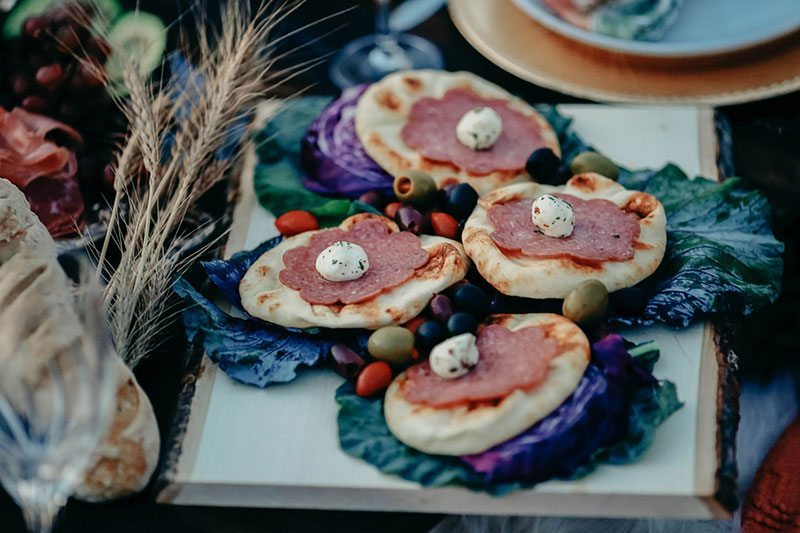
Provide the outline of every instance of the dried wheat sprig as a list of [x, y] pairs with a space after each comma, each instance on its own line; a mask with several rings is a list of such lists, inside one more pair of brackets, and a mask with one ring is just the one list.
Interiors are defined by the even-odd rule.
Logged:
[[[201, 8], [196, 6], [193, 66], [203, 86], [179, 86], [170, 82], [154, 83], [142, 76], [134, 58], [123, 58], [123, 80], [129, 97], [117, 100], [130, 125], [127, 142], [118, 155], [115, 174], [115, 195], [108, 232], [98, 252], [98, 273], [108, 273], [104, 302], [120, 356], [133, 367], [154, 348], [154, 343], [176, 312], [169, 304], [170, 289], [175, 275], [183, 273], [197, 256], [213, 243], [187, 257], [179, 253], [181, 243], [193, 235], [180, 228], [188, 213], [202, 195], [227, 175], [240, 159], [241, 149], [225, 160], [216, 159], [216, 154], [228, 141], [227, 132], [247, 117], [264, 94], [284, 81], [293, 71], [278, 72], [270, 55], [276, 43], [270, 39], [271, 30], [303, 2], [294, 0], [276, 4], [268, 1], [253, 12], [242, 1], [231, 0], [222, 7], [222, 24], [218, 32], [207, 26]], [[120, 247], [119, 264], [112, 265], [108, 256], [112, 246]], [[166, 153], [162, 147], [169, 136], [173, 147]], [[299, 70], [311, 67], [305, 64]]]

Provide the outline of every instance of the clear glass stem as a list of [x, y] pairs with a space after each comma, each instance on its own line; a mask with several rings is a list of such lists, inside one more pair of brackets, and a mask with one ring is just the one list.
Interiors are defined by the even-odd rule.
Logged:
[[30, 483], [21, 483], [18, 489], [18, 502], [21, 508], [29, 531], [33, 533], [51, 533], [56, 518], [62, 506], [66, 503], [66, 499], [60, 495], [56, 489], [50, 484]]
[[376, 4], [376, 10], [375, 23], [376, 33], [385, 37], [391, 37], [391, 32], [389, 26], [390, 0], [375, 0]]

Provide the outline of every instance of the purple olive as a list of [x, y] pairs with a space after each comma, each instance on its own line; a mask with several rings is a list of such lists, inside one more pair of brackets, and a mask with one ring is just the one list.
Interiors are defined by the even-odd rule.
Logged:
[[332, 345], [330, 352], [335, 364], [335, 372], [346, 379], [355, 379], [362, 368], [366, 365], [366, 361], [354, 351], [346, 346], [340, 344]]
[[442, 294], [438, 294], [431, 300], [430, 304], [431, 314], [433, 318], [441, 322], [445, 322], [454, 314], [454, 307], [451, 299], [447, 296]]
[[360, 196], [358, 199], [359, 201], [372, 207], [378, 210], [382, 210], [385, 204], [383, 196], [379, 193], [375, 191], [368, 191]]
[[415, 207], [404, 205], [398, 209], [395, 219], [401, 229], [418, 235], [421, 232], [424, 221], [424, 216]]

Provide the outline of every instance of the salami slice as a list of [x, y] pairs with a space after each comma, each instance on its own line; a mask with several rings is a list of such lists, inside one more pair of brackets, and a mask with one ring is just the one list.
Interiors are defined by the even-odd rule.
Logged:
[[[419, 99], [411, 108], [408, 119], [401, 132], [401, 138], [406, 145], [416, 150], [424, 157], [432, 161], [451, 163], [475, 175], [485, 175], [495, 171], [518, 171], [524, 168], [527, 159], [533, 151], [546, 145], [539, 127], [535, 121], [510, 107], [508, 101], [501, 99], [485, 99], [466, 89], [451, 89], [440, 99], [428, 97]], [[502, 117], [503, 127], [501, 135], [490, 149], [478, 151], [470, 149], [459, 142], [456, 136], [456, 126], [463, 115], [469, 110], [481, 106], [489, 106]]]
[[[320, 231], [312, 236], [308, 245], [289, 250], [283, 255], [284, 268], [279, 275], [280, 281], [286, 286], [299, 291], [302, 298], [313, 304], [349, 304], [362, 302], [375, 296], [384, 290], [398, 286], [413, 276], [414, 271], [427, 263], [429, 256], [427, 251], [422, 248], [420, 238], [409, 232], [389, 232], [389, 228], [378, 219], [363, 219], [347, 231], [337, 228]], [[326, 280], [316, 271], [315, 262], [320, 252], [337, 241], [348, 241], [362, 246], [368, 254], [370, 269], [360, 278], [355, 280], [334, 282]]]
[[550, 361], [559, 354], [559, 344], [555, 339], [547, 337], [543, 328], [534, 326], [525, 327], [513, 332], [501, 325], [494, 324], [483, 328], [478, 335], [477, 343], [480, 356], [478, 364], [465, 376], [455, 379], [444, 379], [433, 373], [427, 361], [408, 369], [403, 387], [403, 397], [408, 402], [443, 408], [475, 402], [488, 402], [502, 399], [516, 390], [530, 390], [542, 383], [547, 376]]
[[531, 207], [534, 199], [528, 198], [491, 206], [487, 217], [494, 228], [491, 237], [497, 245], [508, 251], [519, 252], [529, 257], [548, 259], [567, 257], [580, 263], [595, 264], [606, 261], [628, 261], [634, 257], [634, 244], [640, 233], [640, 226], [636, 215], [624, 211], [612, 202], [604, 199], [584, 200], [568, 194], [555, 194], [560, 198], [571, 204], [575, 214], [575, 224], [572, 235], [565, 238], [555, 238], [544, 235], [536, 228], [531, 219]]

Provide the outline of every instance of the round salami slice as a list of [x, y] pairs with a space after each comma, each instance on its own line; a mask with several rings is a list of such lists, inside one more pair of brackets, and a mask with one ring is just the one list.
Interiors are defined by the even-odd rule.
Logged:
[[[337, 228], [322, 231], [312, 236], [309, 245], [291, 249], [284, 254], [283, 261], [285, 267], [279, 274], [280, 281], [286, 286], [299, 291], [302, 298], [311, 304], [351, 304], [365, 301], [377, 295], [384, 290], [398, 286], [413, 276], [415, 270], [426, 264], [429, 258], [428, 252], [422, 248], [420, 238], [409, 232], [390, 232], [388, 227], [379, 220], [364, 218], [347, 231]], [[347, 241], [360, 245], [367, 253], [370, 266], [366, 273], [356, 280], [335, 282], [324, 279], [316, 270], [315, 263], [319, 253], [336, 241]]]
[[414, 366], [407, 371], [402, 393], [407, 402], [443, 408], [475, 402], [490, 402], [504, 398], [516, 390], [531, 390], [544, 381], [547, 376], [550, 361], [559, 354], [559, 343], [554, 339], [546, 336], [545, 330], [540, 327], [525, 327], [513, 332], [501, 325], [494, 324], [481, 329], [477, 341], [480, 358], [478, 364], [466, 375], [457, 379], [444, 379], [433, 373], [428, 362]]
[[[534, 150], [546, 146], [539, 126], [528, 117], [510, 107], [508, 100], [482, 98], [469, 89], [449, 89], [441, 98], [424, 97], [415, 102], [410, 111], [408, 119], [401, 132], [403, 142], [431, 161], [451, 163], [475, 175], [484, 175], [497, 171], [518, 171], [524, 168], [527, 159]], [[456, 135], [456, 125], [468, 110], [487, 105], [499, 114], [503, 121], [502, 132], [492, 147], [486, 150], [473, 150], [461, 144]]]
[[560, 198], [571, 204], [575, 214], [575, 225], [571, 236], [563, 238], [549, 237], [541, 233], [531, 221], [531, 208], [533, 199], [529, 198], [493, 205], [488, 211], [488, 218], [494, 230], [491, 234], [492, 240], [503, 249], [536, 258], [547, 259], [567, 257], [580, 263], [595, 264], [607, 261], [629, 261], [635, 256], [634, 243], [640, 234], [640, 226], [636, 215], [624, 211], [612, 202], [604, 199], [584, 200], [568, 194], [555, 194]]

